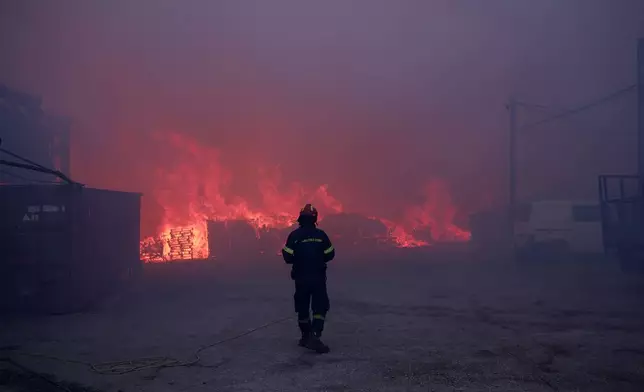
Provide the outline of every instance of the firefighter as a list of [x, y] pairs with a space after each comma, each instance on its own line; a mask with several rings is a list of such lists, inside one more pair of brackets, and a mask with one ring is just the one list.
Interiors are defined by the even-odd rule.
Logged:
[[[320, 340], [324, 326], [325, 318], [330, 306], [326, 284], [326, 264], [334, 258], [335, 254], [334, 248], [325, 232], [317, 227], [318, 212], [311, 204], [307, 204], [301, 210], [298, 218], [299, 228], [290, 233], [282, 250], [282, 254], [286, 263], [292, 265], [291, 276], [295, 283], [295, 292], [294, 296], [295, 310], [298, 316], [298, 323], [301, 334], [299, 345], [321, 353], [329, 353], [329, 348]], [[310, 318], [310, 309], [313, 315], [311, 322]]]

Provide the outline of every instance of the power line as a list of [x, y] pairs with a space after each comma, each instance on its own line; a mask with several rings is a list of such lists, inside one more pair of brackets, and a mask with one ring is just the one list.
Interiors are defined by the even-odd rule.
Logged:
[[[0, 148], [0, 152], [4, 153], [25, 163], [3, 160], [5, 159], [0, 159], [0, 165], [4, 165], [12, 167], [16, 167], [28, 170], [49, 174], [53, 175], [66, 182], [69, 184], [82, 185], [73, 181], [69, 178], [63, 173], [58, 170], [53, 170], [21, 156], [17, 154], [11, 152], [3, 148]], [[0, 138], [0, 144], [3, 142]]]
[[[629, 92], [636, 89], [637, 85], [635, 84], [616, 91], [599, 99], [575, 108], [567, 110], [558, 114], [522, 127], [520, 129], [527, 129], [532, 128], [548, 123], [567, 117], [600, 105], [612, 100], [620, 96], [625, 93]], [[535, 104], [530, 106], [536, 106]]]
[[34, 183], [51, 184], [56, 184], [56, 182], [54, 181], [49, 181], [33, 179], [17, 174], [4, 170], [0, 170], [0, 174], [2, 174], [19, 179], [25, 181]]
[[0, 152], [2, 152], [12, 157], [20, 160], [26, 163], [37, 167], [43, 169], [48, 170], [45, 167], [37, 163], [26, 158], [22, 157], [3, 148], [0, 148]]
[[524, 108], [531, 108], [543, 110], [553, 110], [553, 108], [549, 106], [521, 101], [515, 101], [516, 104]]

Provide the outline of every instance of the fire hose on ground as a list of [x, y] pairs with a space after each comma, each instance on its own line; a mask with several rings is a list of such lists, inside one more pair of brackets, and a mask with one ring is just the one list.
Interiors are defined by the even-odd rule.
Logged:
[[[282, 323], [293, 319], [292, 316], [275, 320], [248, 330], [244, 332], [200, 347], [193, 354], [193, 359], [186, 361], [182, 361], [172, 357], [160, 357], [140, 358], [128, 360], [98, 363], [92, 363], [84, 361], [69, 359], [44, 354], [18, 351], [12, 351], [12, 355], [27, 357], [46, 359], [65, 363], [81, 365], [88, 368], [93, 372], [102, 375], [120, 375], [150, 369], [159, 369], [175, 367], [188, 367], [198, 365], [201, 360], [200, 354], [204, 351], [219, 345], [238, 339], [274, 325]], [[11, 363], [17, 365], [16, 361], [9, 357], [0, 359]], [[21, 365], [17, 366], [23, 370], [27, 370], [37, 374]]]

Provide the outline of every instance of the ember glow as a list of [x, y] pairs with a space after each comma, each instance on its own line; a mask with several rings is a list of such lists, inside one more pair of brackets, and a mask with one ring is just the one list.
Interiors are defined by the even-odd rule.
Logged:
[[[269, 229], [287, 229], [296, 222], [296, 214], [304, 203], [312, 203], [318, 208], [323, 227], [324, 216], [346, 213], [342, 203], [331, 195], [326, 184], [310, 188], [296, 182], [284, 184], [279, 168], [259, 168], [257, 172], [258, 180], [256, 185], [259, 198], [253, 202], [241, 196], [228, 197], [233, 174], [221, 164], [220, 155], [216, 149], [199, 145], [196, 141], [177, 133], [169, 133], [158, 136], [159, 140], [173, 147], [176, 163], [157, 170], [155, 182], [156, 186], [151, 196], [163, 207], [163, 219], [157, 235], [141, 240], [141, 259], [150, 262], [184, 259], [216, 257], [217, 249], [209, 249], [207, 222], [245, 221], [255, 229], [256, 237], [260, 238], [263, 232]], [[387, 228], [386, 240], [396, 247], [410, 247], [427, 246], [436, 241], [468, 241], [469, 233], [453, 224], [456, 212], [447, 189], [441, 181], [432, 181], [425, 187], [425, 203], [405, 209], [404, 218], [397, 221], [378, 217], [371, 218], [380, 222]]]

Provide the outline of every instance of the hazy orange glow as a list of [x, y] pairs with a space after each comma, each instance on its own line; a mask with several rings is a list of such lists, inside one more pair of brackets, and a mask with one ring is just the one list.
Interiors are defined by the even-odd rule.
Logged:
[[[175, 259], [204, 258], [215, 256], [217, 249], [208, 249], [207, 232], [207, 221], [223, 221], [240, 220], [245, 221], [255, 229], [258, 239], [262, 230], [274, 228], [287, 228], [293, 225], [297, 218], [296, 214], [304, 203], [313, 203], [320, 212], [320, 220], [323, 226], [324, 216], [345, 212], [342, 203], [330, 194], [325, 183], [310, 189], [297, 182], [283, 184], [279, 168], [258, 169], [257, 189], [260, 196], [259, 203], [253, 203], [240, 196], [230, 198], [225, 195], [234, 175], [220, 163], [220, 155], [216, 149], [203, 146], [188, 137], [175, 133], [169, 133], [158, 136], [163, 142], [171, 146], [180, 158], [177, 163], [157, 172], [155, 186], [151, 196], [163, 207], [163, 217], [157, 236], [146, 238], [142, 241], [142, 258], [147, 261], [159, 261]], [[424, 194], [425, 202], [405, 209], [404, 217], [399, 222], [378, 217], [372, 217], [388, 227], [388, 240], [399, 247], [413, 247], [430, 245], [427, 239], [417, 236], [416, 232], [429, 230], [432, 241], [467, 241], [470, 233], [454, 225], [453, 220], [456, 212], [447, 189], [441, 181], [432, 181], [426, 187]], [[192, 254], [181, 254], [170, 246], [171, 238], [176, 242], [191, 242]], [[150, 255], [143, 249], [155, 243], [163, 243], [162, 257]]]

